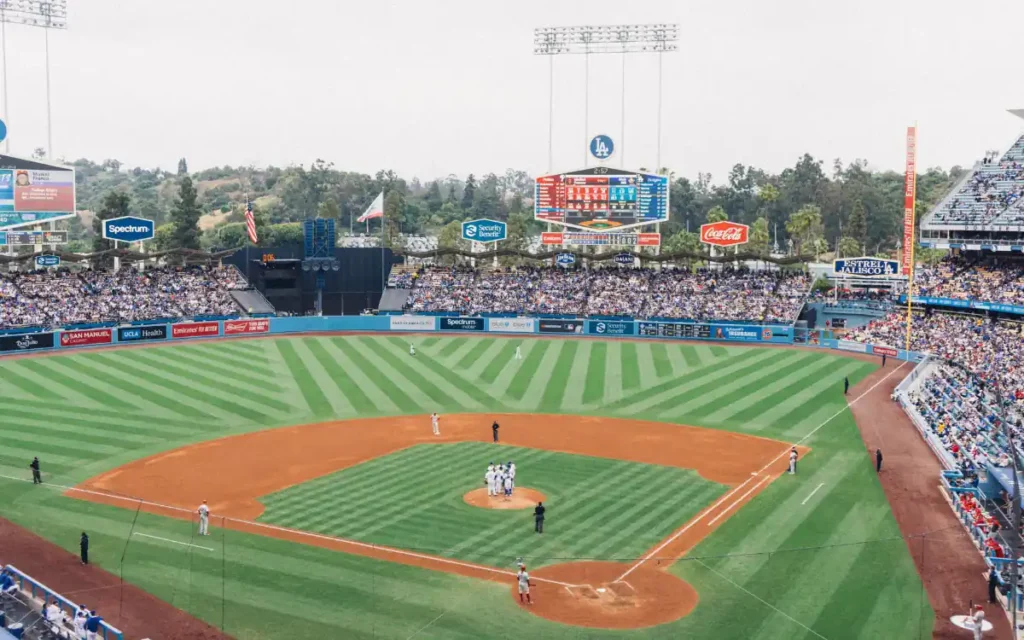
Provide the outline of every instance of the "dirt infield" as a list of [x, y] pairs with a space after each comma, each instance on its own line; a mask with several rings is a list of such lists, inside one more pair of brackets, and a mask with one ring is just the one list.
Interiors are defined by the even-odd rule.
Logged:
[[33, 578], [75, 602], [86, 605], [96, 610], [106, 622], [121, 630], [127, 638], [150, 638], [156, 640], [226, 640], [230, 637], [216, 629], [134, 586], [122, 583], [118, 577], [92, 565], [82, 566], [75, 555], [0, 517], [0, 563], [10, 563]]
[[513, 495], [507, 498], [503, 496], [488, 496], [486, 488], [481, 488], [470, 491], [463, 496], [463, 500], [469, 505], [483, 508], [505, 510], [527, 509], [532, 508], [538, 503], [547, 499], [541, 492], [528, 488], [516, 487]]
[[[935, 614], [934, 638], [965, 638], [969, 633], [949, 623], [949, 616], [966, 613], [971, 602], [985, 604], [987, 600], [986, 566], [978, 551], [940, 493], [938, 480], [942, 466], [901, 407], [889, 398], [903, 376], [885, 380], [871, 391], [872, 386], [886, 375], [891, 369], [879, 369], [860, 382], [850, 393], [851, 399], [867, 391], [867, 396], [850, 407], [867, 448], [864, 464], [874, 464], [874, 450], [881, 448], [884, 460], [879, 478], [902, 534], [908, 536], [907, 543]], [[986, 617], [994, 626], [993, 637], [1010, 639], [1012, 635], [1007, 615], [999, 604], [986, 604]]]
[[[251, 522], [264, 511], [257, 498], [416, 444], [470, 441], [490, 442], [492, 420], [501, 421], [503, 443], [567, 453], [694, 469], [704, 478], [731, 486], [730, 491], [652, 549], [634, 566], [604, 563], [584, 569], [596, 576], [580, 586], [570, 580], [584, 570], [569, 564], [545, 567], [537, 572], [538, 599], [554, 587], [558, 602], [571, 597], [575, 605], [552, 607], [536, 604], [529, 608], [538, 615], [569, 624], [584, 624], [583, 619], [595, 619], [597, 627], [628, 628], [659, 624], [686, 615], [696, 604], [696, 592], [686, 583], [663, 571], [785, 471], [787, 443], [732, 432], [644, 421], [562, 415], [512, 414], [464, 414], [441, 416], [441, 436], [432, 436], [428, 415], [342, 421], [280, 428], [207, 441], [139, 460], [91, 478], [70, 492], [70, 496], [123, 507], [139, 505], [115, 496], [132, 496], [145, 501], [142, 510], [187, 520], [200, 501], [209, 500], [213, 525], [466, 576], [513, 584], [513, 572], [441, 557]], [[631, 588], [615, 584], [624, 573]]]

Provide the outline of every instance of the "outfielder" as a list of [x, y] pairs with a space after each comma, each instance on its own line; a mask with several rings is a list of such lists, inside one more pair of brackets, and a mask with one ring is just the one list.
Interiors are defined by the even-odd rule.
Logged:
[[411, 356], [415, 356], [415, 349], [413, 344], [411, 342], [409, 345], [409, 352]]
[[521, 360], [522, 358], [521, 350], [521, 346], [517, 346], [516, 348], [515, 355], [515, 359], [517, 360]]
[[519, 597], [522, 604], [525, 598], [525, 603], [532, 604], [530, 593], [530, 588], [531, 584], [529, 578], [525, 565], [520, 565], [520, 569], [517, 575]]
[[432, 429], [435, 436], [440, 435], [439, 426], [439, 416], [435, 411], [431, 416]]
[[199, 535], [209, 535], [208, 528], [209, 512], [209, 508], [205, 499], [202, 504], [198, 507], [199, 521]]

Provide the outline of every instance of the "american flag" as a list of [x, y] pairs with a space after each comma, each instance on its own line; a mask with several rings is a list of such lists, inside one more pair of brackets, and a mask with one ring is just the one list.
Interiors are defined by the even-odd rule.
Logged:
[[246, 227], [249, 239], [254, 244], [258, 244], [258, 239], [255, 222], [252, 204], [250, 200], [247, 197], [246, 204], [246, 208], [245, 217]]

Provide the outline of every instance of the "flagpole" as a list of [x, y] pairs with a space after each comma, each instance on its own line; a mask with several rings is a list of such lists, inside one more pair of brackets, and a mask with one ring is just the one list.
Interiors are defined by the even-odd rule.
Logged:
[[381, 236], [380, 240], [381, 258], [381, 297], [378, 303], [378, 313], [381, 304], [386, 286], [385, 277], [385, 263], [384, 240], [385, 214], [385, 209], [383, 205], [384, 201], [382, 196], [382, 205], [381, 209], [382, 213], [381, 220]]

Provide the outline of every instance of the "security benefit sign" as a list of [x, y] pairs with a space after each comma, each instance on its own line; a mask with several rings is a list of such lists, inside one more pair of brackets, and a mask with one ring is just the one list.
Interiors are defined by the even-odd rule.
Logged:
[[631, 321], [589, 321], [589, 333], [603, 335], [634, 335], [635, 323]]
[[507, 224], [503, 222], [486, 219], [479, 219], [462, 223], [462, 236], [464, 240], [485, 243], [501, 241], [507, 239]]
[[866, 277], [889, 277], [898, 275], [900, 271], [899, 261], [870, 257], [859, 257], [855, 258], [839, 259], [834, 261], [834, 274], [839, 275]]

